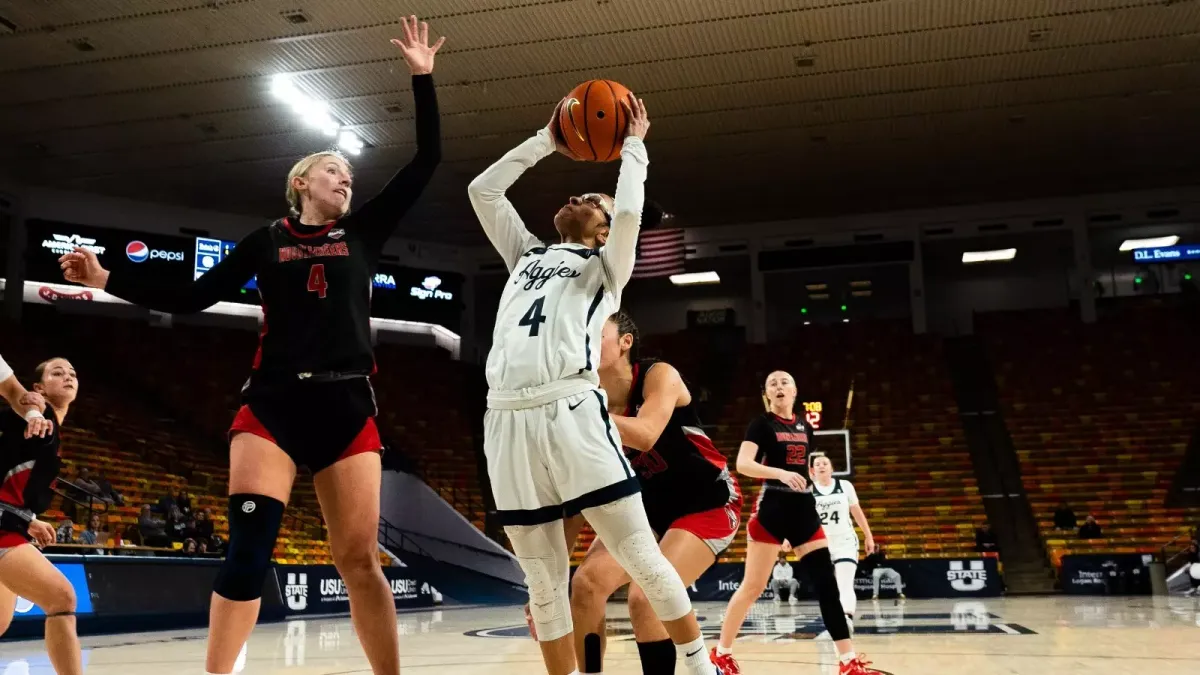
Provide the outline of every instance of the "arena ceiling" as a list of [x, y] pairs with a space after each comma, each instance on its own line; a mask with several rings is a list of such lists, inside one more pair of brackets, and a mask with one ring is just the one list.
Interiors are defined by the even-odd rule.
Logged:
[[[402, 236], [467, 244], [482, 241], [465, 195], [465, 184], [481, 169], [546, 122], [555, 103], [578, 82], [598, 76], [621, 81], [646, 99], [652, 120], [650, 191], [685, 227], [1192, 183], [1200, 176], [1200, 3], [1196, 0], [523, 0], [0, 0], [0, 168], [13, 180], [273, 218], [281, 213], [285, 171], [296, 158], [329, 144], [268, 94], [271, 75], [290, 71], [305, 91], [330, 101], [333, 113], [369, 143], [356, 162], [360, 200], [413, 153], [412, 107], [406, 68], [387, 38], [398, 34], [400, 15], [416, 12], [449, 40], [436, 61], [446, 160], [417, 210], [400, 226]], [[586, 165], [555, 157], [536, 168], [513, 193], [534, 230], [547, 235], [550, 216], [567, 194], [612, 187], [617, 165]]]

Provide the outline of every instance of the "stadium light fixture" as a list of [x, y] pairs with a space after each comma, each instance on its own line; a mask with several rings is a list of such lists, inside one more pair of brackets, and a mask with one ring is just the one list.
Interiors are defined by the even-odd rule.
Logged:
[[962, 263], [967, 264], [983, 262], [1000, 261], [1007, 261], [1011, 260], [1015, 257], [1017, 248], [1009, 248], [1007, 249], [981, 251], [967, 251], [962, 253]]
[[363, 141], [352, 131], [343, 128], [341, 124], [332, 114], [327, 102], [315, 99], [302, 92], [295, 84], [289, 74], [281, 73], [274, 76], [271, 81], [271, 94], [291, 108], [307, 126], [321, 131], [325, 136], [336, 137], [337, 147], [351, 155], [359, 155], [364, 147]]
[[1140, 249], [1157, 247], [1172, 246], [1178, 243], [1179, 239], [1179, 235], [1170, 235], [1170, 236], [1136, 239], [1130, 239], [1123, 241], [1118, 250], [1124, 252]]
[[681, 286], [686, 285], [694, 285], [713, 284], [720, 283], [720, 278], [717, 272], [713, 271], [708, 271], [704, 272], [699, 272], [670, 275], [670, 281], [675, 285]]

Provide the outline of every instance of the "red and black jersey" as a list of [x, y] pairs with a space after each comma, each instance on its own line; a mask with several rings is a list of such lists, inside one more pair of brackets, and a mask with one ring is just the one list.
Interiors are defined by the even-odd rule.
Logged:
[[[802, 417], [794, 416], [789, 420], [770, 413], [766, 413], [753, 419], [748, 426], [745, 436], [745, 441], [754, 442], [758, 447], [756, 461], [769, 467], [778, 468], [797, 473], [808, 480], [808, 457], [814, 441], [814, 431], [810, 424]], [[771, 479], [763, 481], [764, 490], [773, 491], [796, 492], [780, 481]]]
[[375, 368], [370, 333], [370, 303], [373, 278], [385, 243], [429, 181], [441, 155], [437, 101], [431, 74], [412, 77], [416, 111], [417, 151], [411, 162], [392, 177], [382, 191], [346, 216], [320, 226], [301, 225], [297, 218], [285, 218], [249, 234], [215, 267], [185, 287], [171, 287], [149, 282], [130, 271], [112, 270], [105, 290], [116, 296], [153, 310], [171, 313], [193, 313], [205, 309], [245, 285], [256, 274], [264, 317], [261, 338], [250, 383], [277, 384], [320, 377], [370, 374]]
[[[645, 451], [625, 448], [626, 454], [637, 473], [642, 487], [642, 497], [651, 523], [661, 536], [672, 522], [684, 516], [723, 507], [740, 494], [737, 484], [728, 471], [726, 458], [719, 452], [703, 430], [694, 405], [690, 403], [675, 408], [666, 426], [651, 450]], [[659, 361], [646, 358], [633, 364], [633, 379], [625, 413], [629, 417], [635, 416], [644, 402], [644, 381], [649, 372]]]
[[[59, 426], [56, 422], [46, 437], [23, 438], [27, 422], [11, 410], [0, 411], [0, 471], [4, 475], [0, 487], [0, 531], [7, 531], [25, 533], [29, 520], [49, 507], [54, 494], [52, 490], [62, 464], [58, 455], [60, 443]], [[56, 420], [52, 409], [48, 405], [43, 414], [47, 419]]]

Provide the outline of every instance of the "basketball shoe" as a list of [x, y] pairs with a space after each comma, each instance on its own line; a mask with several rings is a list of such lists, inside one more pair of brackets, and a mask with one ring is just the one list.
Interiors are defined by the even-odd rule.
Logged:
[[740, 667], [731, 654], [718, 654], [716, 646], [710, 651], [710, 659], [717, 668], [721, 675], [741, 675]]
[[857, 655], [852, 661], [840, 663], [839, 675], [879, 675], [881, 671], [871, 668], [871, 662], [867, 660], [864, 655]]

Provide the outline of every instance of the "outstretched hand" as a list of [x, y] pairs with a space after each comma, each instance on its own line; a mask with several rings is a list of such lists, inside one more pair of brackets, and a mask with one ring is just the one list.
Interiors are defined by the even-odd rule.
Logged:
[[626, 132], [626, 137], [635, 136], [644, 141], [649, 129], [650, 125], [644, 100], [638, 98], [631, 92], [626, 99], [620, 102], [626, 113], [628, 121]]
[[429, 42], [429, 28], [427, 22], [419, 22], [415, 14], [408, 17], [401, 17], [403, 37], [391, 40], [400, 50], [413, 75], [422, 75], [433, 72], [435, 54], [445, 41], [445, 36], [441, 37], [430, 47]]
[[547, 126], [555, 145], [556, 151], [576, 161], [581, 161], [565, 144], [562, 134], [560, 119], [560, 114], [563, 106], [568, 104], [569, 97], [565, 97], [555, 107], [550, 121]]
[[110, 273], [101, 266], [96, 253], [89, 249], [81, 247], [76, 247], [73, 252], [65, 254], [59, 258], [60, 267], [66, 280], [75, 283], [94, 288], [103, 289], [106, 285]]

